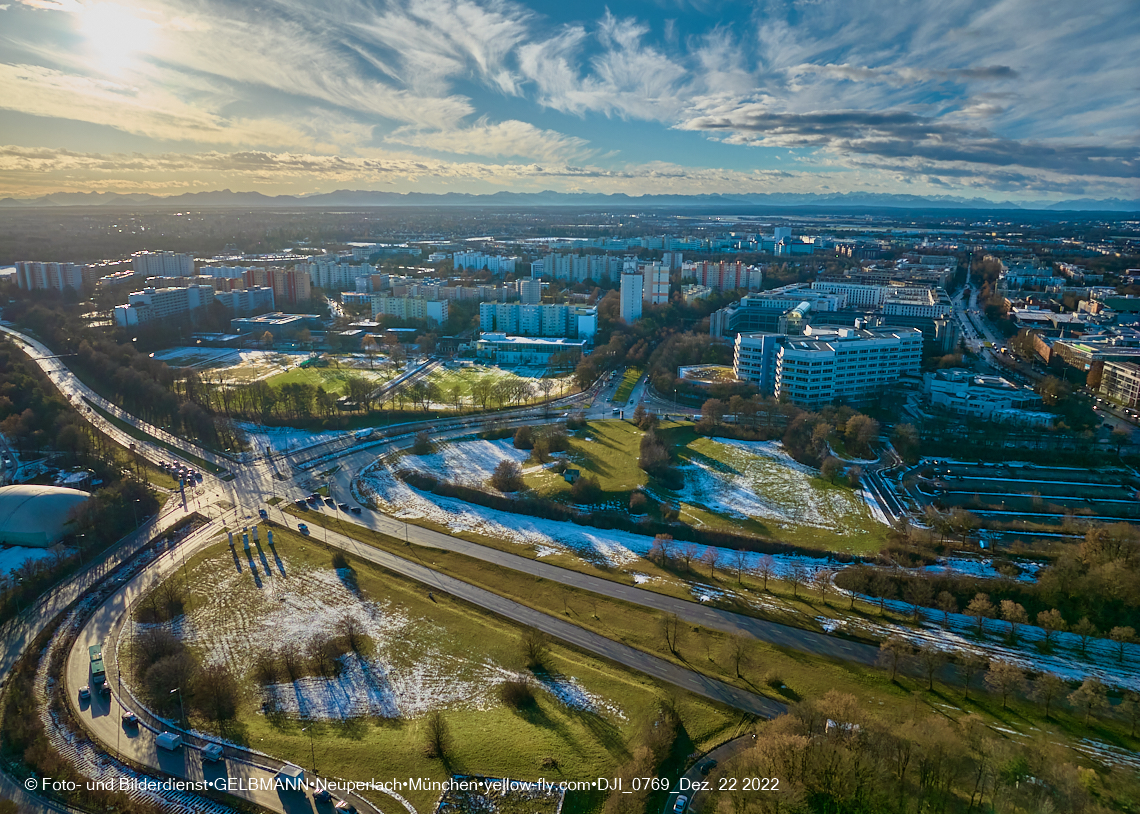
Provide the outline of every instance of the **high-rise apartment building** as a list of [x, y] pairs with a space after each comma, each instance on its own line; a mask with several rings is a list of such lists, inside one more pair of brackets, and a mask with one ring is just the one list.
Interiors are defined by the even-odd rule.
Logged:
[[419, 297], [399, 297], [382, 294], [372, 294], [372, 314], [374, 319], [381, 316], [390, 316], [402, 321], [421, 320], [427, 320], [442, 325], [448, 321], [448, 300], [430, 300]]
[[620, 284], [620, 318], [627, 323], [631, 324], [641, 317], [644, 292], [644, 276], [636, 269], [623, 271]]
[[480, 305], [480, 331], [502, 333], [508, 335], [591, 338], [596, 332], [597, 324], [597, 307], [548, 304], [495, 303], [485, 302]]
[[85, 267], [72, 263], [19, 261], [15, 263], [17, 286], [23, 290], [43, 290], [50, 289], [62, 291], [69, 287], [79, 292], [85, 285]]
[[668, 267], [658, 263], [651, 263], [642, 267], [643, 279], [643, 297], [645, 305], [660, 305], [667, 304], [669, 300], [670, 274]]
[[536, 305], [541, 303], [542, 297], [542, 282], [536, 279], [527, 279], [525, 278], [518, 281], [518, 290], [521, 303], [525, 305]]
[[145, 277], [187, 277], [194, 275], [194, 268], [193, 257], [189, 254], [179, 254], [167, 252], [139, 252], [132, 255], [134, 270]]

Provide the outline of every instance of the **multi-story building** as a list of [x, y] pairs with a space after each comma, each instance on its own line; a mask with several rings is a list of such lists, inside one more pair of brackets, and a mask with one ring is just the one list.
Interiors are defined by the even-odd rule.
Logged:
[[542, 299], [542, 284], [540, 280], [523, 278], [517, 281], [517, 285], [520, 301], [523, 305], [533, 305], [540, 304]]
[[430, 300], [420, 297], [401, 297], [382, 294], [373, 294], [371, 301], [373, 319], [382, 316], [390, 316], [402, 321], [425, 320], [442, 325], [448, 321], [448, 300]]
[[737, 337], [734, 356], [734, 370], [738, 379], [755, 382], [764, 394], [786, 399], [805, 407], [817, 407], [833, 402], [857, 403], [868, 400], [902, 376], [919, 372], [922, 348], [922, 333], [912, 328], [876, 330], [857, 328], [821, 329], [808, 325], [803, 335], [793, 336], [767, 333], [741, 334]]
[[180, 288], [148, 288], [129, 294], [127, 304], [115, 306], [114, 313], [115, 321], [119, 326], [130, 327], [154, 321], [177, 320], [191, 315], [195, 310], [209, 306], [214, 301], [214, 291], [211, 286], [195, 284]]
[[532, 277], [543, 276], [558, 280], [565, 280], [571, 283], [581, 283], [587, 280], [602, 281], [615, 280], [621, 274], [626, 261], [614, 255], [566, 255], [551, 253], [538, 262], [541, 266], [532, 263]]
[[685, 263], [682, 267], [682, 276], [686, 278], [694, 278], [697, 285], [710, 287], [715, 291], [731, 291], [742, 289], [751, 291], [761, 289], [763, 281], [763, 271], [761, 267], [746, 265], [739, 261], [702, 261], [693, 263]]
[[78, 292], [86, 286], [85, 267], [72, 263], [20, 261], [15, 263], [17, 285], [22, 290], [45, 290], [50, 289], [60, 291], [71, 288]]
[[217, 265], [206, 265], [199, 267], [199, 276], [233, 279], [234, 278], [245, 278], [247, 273], [253, 269], [249, 267]]
[[265, 285], [245, 288], [236, 288], [226, 291], [215, 290], [214, 299], [223, 305], [234, 314], [239, 316], [255, 314], [267, 311], [273, 311], [276, 307], [274, 290]]
[[518, 257], [494, 256], [479, 252], [456, 252], [453, 256], [453, 267], [457, 270], [462, 268], [471, 271], [477, 271], [486, 270], [493, 274], [514, 274]]
[[663, 305], [669, 302], [670, 273], [668, 268], [659, 263], [651, 263], [642, 267], [643, 281], [643, 297], [645, 305]]
[[179, 254], [167, 252], [140, 252], [132, 255], [134, 270], [145, 277], [155, 276], [160, 277], [186, 277], [194, 275], [194, 268], [193, 257], [189, 254]]
[[596, 333], [597, 319], [597, 307], [550, 304], [493, 303], [485, 302], [480, 305], [480, 331], [511, 335], [559, 337], [591, 337]]
[[642, 274], [634, 269], [622, 272], [620, 286], [620, 318], [628, 324], [631, 324], [641, 317], [644, 294], [644, 278]]
[[358, 277], [369, 276], [377, 273], [376, 268], [366, 263], [359, 265], [342, 264], [333, 262], [316, 262], [307, 264], [300, 264], [296, 267], [302, 271], [307, 271], [310, 276], [311, 286], [327, 291], [335, 291], [352, 290], [356, 288], [355, 281]]
[[272, 312], [250, 317], [245, 317], [232, 319], [230, 323], [231, 329], [237, 333], [253, 333], [260, 336], [267, 332], [276, 340], [295, 335], [306, 329], [319, 329], [323, 327], [319, 316], [311, 314], [289, 314], [278, 312]]
[[1038, 410], [1042, 405], [1042, 398], [1030, 388], [1018, 386], [999, 376], [979, 375], [967, 370], [954, 368], [924, 374], [924, 390], [932, 405], [969, 417], [1005, 423], [1012, 423], [1035, 426], [1051, 426], [1055, 416]]
[[714, 293], [712, 288], [708, 286], [694, 285], [684, 285], [681, 291], [683, 299], [686, 304], [691, 304], [699, 300], [709, 298]]
[[549, 365], [560, 362], [563, 367], [573, 367], [581, 357], [587, 344], [586, 340], [578, 340], [567, 338], [547, 338], [512, 336], [497, 332], [481, 333], [476, 343], [476, 351], [478, 356], [497, 364], [534, 364]]
[[1104, 363], [1098, 391], [1106, 398], [1116, 403], [1129, 408], [1135, 408], [1140, 406], [1140, 365], [1135, 362], [1117, 362], [1109, 361]]

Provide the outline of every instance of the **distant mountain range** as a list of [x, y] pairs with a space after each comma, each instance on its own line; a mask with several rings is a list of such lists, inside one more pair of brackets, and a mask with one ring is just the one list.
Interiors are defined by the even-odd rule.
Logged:
[[621, 194], [539, 192], [535, 193], [499, 192], [493, 194], [394, 192], [358, 190], [346, 190], [302, 196], [283, 195], [268, 196], [258, 192], [234, 192], [226, 190], [166, 196], [148, 194], [88, 193], [55, 193], [35, 198], [0, 198], [0, 207], [67, 207], [72, 206], [143, 207], [321, 207], [424, 206], [469, 206], [524, 207], [547, 206], [679, 209], [683, 208], [798, 207], [875, 209], [880, 208], [978, 210], [1140, 212], [1140, 200], [1104, 199], [1078, 199], [1061, 201], [995, 202], [980, 198], [881, 194], [877, 193], [772, 193], [632, 196]]

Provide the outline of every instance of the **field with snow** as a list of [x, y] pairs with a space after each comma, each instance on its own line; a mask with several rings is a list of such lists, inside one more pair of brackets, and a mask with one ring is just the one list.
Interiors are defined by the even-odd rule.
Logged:
[[[509, 649], [489, 648], [470, 636], [467, 628], [454, 629], [441, 614], [430, 615], [376, 589], [389, 580], [365, 564], [349, 569], [335, 569], [324, 562], [328, 555], [312, 546], [299, 546], [295, 537], [278, 532], [278, 555], [262, 541], [263, 550], [248, 558], [238, 545], [236, 555], [223, 545], [195, 564], [189, 575], [191, 610], [168, 626], [207, 663], [225, 663], [240, 676], [248, 671], [259, 655], [286, 644], [304, 651], [312, 641], [324, 636], [335, 638], [344, 618], [353, 618], [372, 645], [369, 655], [350, 653], [341, 657], [335, 678], [312, 674], [258, 688], [250, 675], [246, 677], [266, 709], [300, 719], [413, 718], [433, 709], [485, 709], [498, 705], [497, 689], [503, 681], [521, 676], [562, 706], [620, 720], [624, 715], [619, 704], [586, 687], [575, 676], [519, 673]], [[137, 623], [136, 632], [147, 627]]]
[[695, 519], [714, 525], [727, 525], [714, 520], [710, 515], [735, 521], [758, 521], [774, 536], [805, 545], [811, 540], [831, 539], [830, 548], [856, 551], [873, 550], [881, 544], [886, 527], [859, 493], [848, 488], [827, 483], [819, 478], [817, 470], [798, 463], [784, 452], [778, 442], [754, 442], [697, 438], [688, 444], [683, 454], [687, 459], [685, 488], [674, 496]]
[[52, 549], [33, 547], [11, 546], [9, 547], [0, 547], [0, 580], [7, 578], [10, 573], [22, 567], [25, 563], [44, 560], [50, 560], [60, 556], [64, 556], [67, 552], [58, 552]]
[[313, 432], [287, 427], [272, 427], [244, 422], [235, 422], [235, 426], [244, 433], [253, 450], [260, 455], [268, 445], [275, 454], [304, 448], [340, 437], [349, 433], [332, 431], [324, 432]]

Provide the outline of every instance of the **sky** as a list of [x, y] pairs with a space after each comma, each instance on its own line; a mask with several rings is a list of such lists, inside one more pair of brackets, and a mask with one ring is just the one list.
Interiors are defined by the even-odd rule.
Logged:
[[1038, 201], [1078, 198], [1140, 198], [1140, 14], [1135, 0], [758, 0], [752, 3], [711, 0], [531, 0], [0, 0], [0, 196], [30, 197], [53, 192], [147, 192], [163, 195], [220, 189], [301, 195], [343, 189], [487, 193], [501, 190], [627, 193], [895, 193]]

